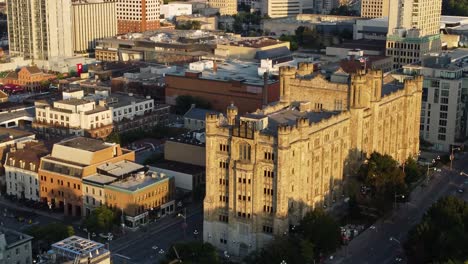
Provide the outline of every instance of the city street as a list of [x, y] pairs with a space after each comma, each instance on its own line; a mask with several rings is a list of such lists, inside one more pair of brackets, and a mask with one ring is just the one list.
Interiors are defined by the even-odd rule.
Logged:
[[110, 248], [112, 255], [113, 263], [140, 264], [150, 264], [159, 263], [160, 260], [163, 259], [172, 244], [179, 242], [193, 240], [202, 240], [203, 214], [201, 205], [187, 209], [187, 225], [185, 236], [183, 227], [184, 221], [183, 217], [178, 217], [175, 215], [170, 215], [163, 218], [157, 222], [149, 225], [134, 232], [128, 231], [127, 235], [115, 241], [111, 241]]
[[[430, 206], [441, 197], [448, 195], [452, 195], [462, 197], [468, 202], [468, 196], [466, 192], [462, 194], [458, 193], [457, 190], [468, 186], [465, 182], [468, 180], [468, 176], [464, 175], [460, 175], [460, 171], [468, 172], [468, 154], [460, 155], [459, 159], [454, 161], [454, 170], [450, 171], [448, 167], [443, 168], [441, 172], [433, 174], [432, 179], [426, 187], [417, 187], [411, 195], [411, 201], [405, 204], [401, 204], [399, 209], [386, 219], [380, 220], [375, 223], [373, 228], [369, 228], [334, 255], [332, 260], [328, 259], [327, 263], [332, 263], [336, 264], [341, 263], [383, 264], [392, 263], [406, 263], [402, 246], [405, 240], [407, 233], [414, 225], [418, 223], [423, 215]], [[402, 258], [402, 262], [398, 262], [395, 258]]]

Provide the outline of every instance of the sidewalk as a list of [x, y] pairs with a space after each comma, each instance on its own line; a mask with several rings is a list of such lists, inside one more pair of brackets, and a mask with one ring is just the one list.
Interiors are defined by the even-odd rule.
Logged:
[[0, 196], [0, 205], [1, 205], [12, 208], [16, 210], [30, 212], [47, 217], [53, 218], [60, 221], [64, 221], [65, 219], [64, 215], [60, 213], [48, 212], [41, 210], [30, 208], [20, 204], [12, 202], [6, 199], [2, 196]]

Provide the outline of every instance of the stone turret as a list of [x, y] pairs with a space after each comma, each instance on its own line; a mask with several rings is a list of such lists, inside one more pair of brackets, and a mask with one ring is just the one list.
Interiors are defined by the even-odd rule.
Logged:
[[296, 73], [296, 69], [293, 67], [287, 66], [283, 66], [285, 67], [280, 67], [279, 73], [280, 77], [280, 102], [289, 103], [290, 103], [290, 79], [295, 78]]
[[372, 101], [376, 102], [381, 100], [382, 91], [383, 79], [383, 74], [382, 70], [370, 70], [367, 74], [367, 75], [372, 83], [372, 90], [371, 101]]
[[351, 81], [350, 102], [350, 107], [353, 108], [363, 108], [367, 106], [367, 102], [366, 101], [371, 98], [366, 98], [366, 94], [368, 94], [367, 80], [366, 75], [361, 72], [360, 73], [353, 75], [352, 74]]
[[313, 63], [301, 62], [298, 64], [297, 74], [302, 76], [310, 74], [314, 71], [314, 65]]
[[236, 117], [238, 114], [238, 109], [232, 102], [231, 105], [227, 107], [227, 120], [229, 125], [235, 125], [235, 121]]
[[207, 113], [206, 116], [205, 121], [206, 119], [206, 126], [205, 124], [206, 129], [206, 133], [207, 135], [211, 134], [216, 133], [217, 126], [219, 121], [219, 118], [217, 114], [211, 113]]

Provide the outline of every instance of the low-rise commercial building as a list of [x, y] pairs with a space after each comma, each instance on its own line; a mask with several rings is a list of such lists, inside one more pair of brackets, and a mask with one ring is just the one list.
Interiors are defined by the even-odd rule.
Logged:
[[211, 113], [215, 113], [214, 111], [206, 109], [198, 108], [197, 109], [195, 105], [192, 105], [190, 109], [185, 113], [183, 117], [184, 119], [184, 128], [191, 130], [200, 130], [205, 128], [205, 122], [206, 114]]
[[196, 21], [200, 23], [200, 29], [203, 30], [217, 30], [218, 28], [218, 21], [217, 16], [203, 16], [199, 14], [195, 14], [193, 15], [183, 15], [175, 17], [175, 21], [177, 25], [179, 25], [189, 23]]
[[[19, 199], [24, 199], [36, 201], [40, 201], [38, 171], [41, 158], [49, 153], [49, 149], [43, 144], [39, 142], [31, 142], [26, 144], [20, 149], [13, 148], [7, 153], [4, 166], [5, 170], [6, 188], [6, 194], [17, 197]], [[18, 143], [17, 147], [19, 147]]]
[[123, 212], [124, 216], [125, 225], [131, 228], [135, 228], [142, 224], [146, 224], [150, 217], [159, 217], [173, 213], [175, 210], [175, 184], [173, 176], [151, 170], [146, 172], [140, 172], [121, 180], [110, 183], [104, 186], [107, 205], [112, 208]]
[[[256, 37], [254, 38], [248, 38], [242, 39], [238, 41], [232, 41], [228, 43], [224, 44], [218, 44], [214, 52], [215, 55], [224, 58], [229, 58], [241, 60], [259, 60], [264, 58], [259, 58], [259, 54], [263, 51], [278, 50], [284, 51], [285, 53], [289, 53], [290, 43], [286, 41], [280, 41], [276, 39], [263, 37]], [[280, 49], [285, 48], [287, 49]]]
[[204, 129], [197, 131], [192, 131], [185, 134], [167, 139], [164, 145], [164, 159], [168, 161], [172, 161], [194, 165], [199, 166], [205, 166], [206, 159], [205, 146], [205, 134]]
[[113, 126], [112, 111], [103, 105], [99, 105], [94, 102], [76, 98], [71, 98], [50, 103], [43, 101], [35, 101], [36, 111], [36, 119], [32, 127], [39, 133], [49, 137], [55, 135], [63, 136], [70, 135], [85, 135], [97, 138], [104, 138], [112, 132]]
[[0, 227], [0, 264], [21, 263], [32, 263], [32, 247], [31, 242], [33, 239], [33, 237], [27, 235], [4, 227]]
[[111, 255], [109, 251], [104, 244], [77, 236], [72, 236], [65, 239], [55, 243], [51, 245], [52, 251], [52, 256], [50, 256], [51, 260], [46, 263], [78, 264], [111, 264]]
[[161, 15], [166, 19], [171, 20], [175, 17], [183, 15], [191, 15], [192, 13], [192, 5], [191, 3], [183, 2], [170, 2], [167, 4], [165, 4], [161, 6]]
[[166, 74], [165, 78], [166, 88], [166, 103], [170, 105], [175, 105], [177, 96], [188, 95], [202, 98], [211, 103], [211, 108], [216, 111], [222, 112], [233, 102], [239, 107], [239, 111], [243, 113], [249, 111], [261, 108], [261, 106], [278, 100], [279, 96], [279, 82], [266, 76], [262, 77], [258, 75], [258, 64], [247, 62], [242, 62], [238, 63], [234, 62], [227, 62], [220, 64], [214, 64], [212, 68], [208, 67], [200, 71], [192, 71], [188, 70], [175, 73]]
[[121, 148], [119, 144], [108, 143], [95, 139], [80, 137], [76, 137], [54, 144], [51, 154], [46, 156], [41, 159], [40, 167], [38, 173], [40, 181], [40, 194], [41, 200], [48, 203], [49, 207], [54, 208], [60, 208], [64, 211], [65, 215], [81, 216], [83, 208], [83, 192], [82, 179], [98, 173], [98, 167], [104, 164], [110, 164], [125, 160], [134, 161], [135, 157], [134, 152]]
[[22, 67], [18, 72], [14, 71], [7, 74], [0, 82], [7, 84], [12, 84], [19, 85], [29, 90], [35, 90], [43, 87], [46, 82], [56, 78], [56, 76], [51, 74], [47, 74], [41, 71], [38, 67], [34, 66]]

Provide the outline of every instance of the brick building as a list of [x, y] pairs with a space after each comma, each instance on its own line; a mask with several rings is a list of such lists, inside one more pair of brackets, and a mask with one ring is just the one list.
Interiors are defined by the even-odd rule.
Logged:
[[46, 156], [41, 159], [38, 175], [40, 180], [40, 194], [41, 200], [48, 203], [50, 207], [63, 209], [65, 215], [81, 216], [83, 208], [83, 196], [82, 179], [89, 176], [96, 174], [99, 166], [103, 164], [119, 162], [125, 160], [134, 161], [135, 157], [135, 152], [120, 148], [119, 144], [106, 143], [100, 140], [81, 137], [76, 137], [54, 144], [51, 154]]
[[126, 0], [117, 0], [117, 34], [123, 34], [131, 32], [141, 32], [158, 29], [160, 26], [159, 18], [160, 14], [160, 5], [161, 1], [157, 0], [142, 0], [138, 1]]
[[13, 84], [20, 85], [27, 89], [32, 90], [37, 89], [42, 87], [44, 82], [51, 80], [56, 78], [56, 76], [51, 74], [47, 74], [41, 71], [38, 67], [34, 66], [25, 67], [21, 68], [18, 72], [14, 71], [7, 74], [0, 82], [7, 84]]
[[175, 101], [178, 96], [184, 95], [188, 95], [201, 98], [211, 103], [211, 108], [222, 113], [232, 102], [239, 108], [239, 112], [243, 113], [259, 109], [265, 104], [279, 100], [279, 81], [258, 76], [258, 67], [253, 63], [242, 62], [242, 64], [224, 63], [217, 66], [215, 65], [213, 70], [209, 69], [198, 72], [188, 70], [184, 72], [167, 74], [165, 78], [166, 86], [166, 104], [175, 105]]

